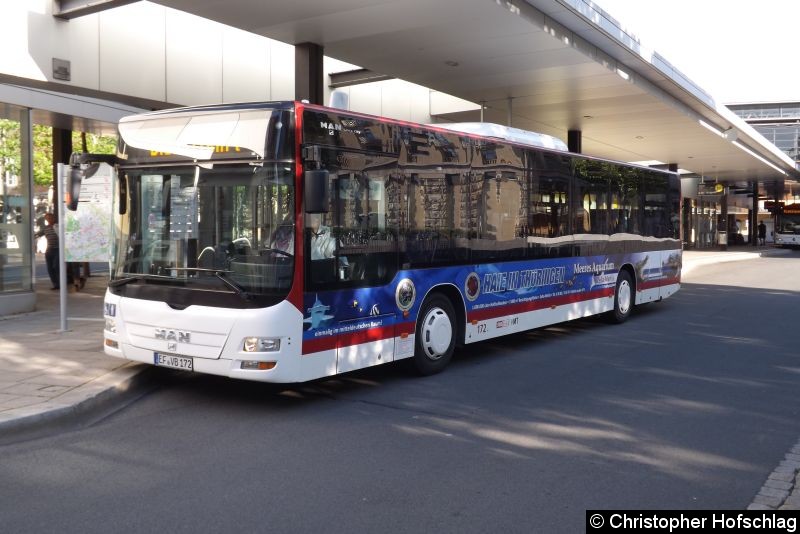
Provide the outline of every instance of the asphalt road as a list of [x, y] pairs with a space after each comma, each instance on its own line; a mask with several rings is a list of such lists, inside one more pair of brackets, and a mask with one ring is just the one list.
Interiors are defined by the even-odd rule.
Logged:
[[800, 436], [800, 357], [797, 345], [800, 254], [698, 268], [685, 279], [683, 289], [672, 299], [639, 308], [628, 323], [616, 327], [594, 318], [467, 347], [442, 375], [413, 379], [394, 364], [297, 387], [277, 387], [193, 375], [164, 373], [155, 389], [106, 417], [58, 434], [0, 447], [0, 517], [3, 533], [48, 531], [73, 532], [380, 532], [583, 532], [586, 509], [745, 509], [777, 463]]

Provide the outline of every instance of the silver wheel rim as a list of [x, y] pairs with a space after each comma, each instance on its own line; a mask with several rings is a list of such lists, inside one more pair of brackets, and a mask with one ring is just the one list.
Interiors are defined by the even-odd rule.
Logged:
[[434, 307], [428, 311], [423, 320], [422, 327], [420, 332], [421, 338], [421, 345], [427, 357], [432, 360], [437, 360], [444, 356], [450, 346], [453, 332], [451, 321], [447, 313], [439, 307]]
[[627, 314], [630, 308], [631, 302], [631, 286], [627, 280], [622, 280], [619, 286], [617, 293], [617, 303], [618, 309], [621, 314]]

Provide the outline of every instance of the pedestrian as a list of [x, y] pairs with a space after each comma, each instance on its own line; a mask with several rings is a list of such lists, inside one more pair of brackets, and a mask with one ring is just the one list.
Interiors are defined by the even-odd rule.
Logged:
[[53, 290], [59, 289], [59, 242], [54, 213], [46, 213], [44, 216], [44, 228], [35, 234], [37, 238], [44, 236], [47, 243], [45, 251], [45, 258], [48, 275], [51, 281]]
[[758, 241], [760, 245], [765, 245], [766, 243], [766, 226], [765, 224], [762, 220], [758, 225], [757, 230], [758, 228]]
[[[75, 290], [78, 291], [84, 288], [87, 276], [90, 276], [89, 269], [89, 262], [70, 262], [68, 265], [68, 273], [71, 273], [71, 276], [74, 283]], [[83, 267], [83, 277], [81, 274], [81, 270]]]

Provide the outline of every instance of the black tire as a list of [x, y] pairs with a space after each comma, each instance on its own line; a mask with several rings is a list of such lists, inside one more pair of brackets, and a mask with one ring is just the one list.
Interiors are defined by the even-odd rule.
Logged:
[[451, 302], [444, 295], [436, 293], [427, 298], [421, 307], [417, 320], [415, 342], [415, 351], [411, 362], [415, 371], [421, 375], [427, 376], [441, 372], [449, 363], [452, 358], [456, 343], [457, 328], [454, 309]]
[[629, 272], [625, 270], [621, 270], [618, 275], [617, 280], [614, 297], [614, 309], [609, 315], [612, 322], [618, 324], [625, 322], [629, 317], [634, 307], [635, 301], [635, 288]]

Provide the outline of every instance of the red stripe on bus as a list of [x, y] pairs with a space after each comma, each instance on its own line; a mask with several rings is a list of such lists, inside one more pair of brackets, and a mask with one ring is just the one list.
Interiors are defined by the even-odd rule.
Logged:
[[644, 281], [640, 283], [637, 289], [642, 290], [651, 289], [664, 286], [676, 284], [680, 283], [680, 277], [670, 277], [666, 278]]
[[470, 312], [467, 319], [469, 321], [480, 321], [508, 315], [523, 313], [578, 302], [613, 296], [614, 292], [614, 288], [607, 288], [598, 290], [554, 297], [533, 301], [489, 308]]
[[393, 326], [378, 327], [360, 331], [327, 336], [316, 339], [308, 340], [303, 340], [303, 346], [302, 353], [307, 354], [334, 349], [337, 347], [345, 347], [358, 344], [388, 339], [396, 336], [409, 335], [414, 334], [416, 324], [413, 322], [402, 322]]
[[412, 321], [408, 322], [398, 323], [396, 326], [396, 336], [401, 336], [405, 334], [407, 335], [411, 335], [415, 334], [416, 323]]
[[303, 275], [304, 271], [303, 224], [302, 216], [303, 208], [302, 200], [303, 194], [303, 168], [301, 155], [303, 122], [303, 105], [296, 102], [295, 109], [295, 174], [295, 214], [294, 263], [294, 276], [287, 300], [300, 311], [303, 312]]
[[343, 347], [382, 340], [394, 337], [395, 331], [395, 325], [385, 326], [327, 336], [315, 339], [303, 340], [303, 346], [302, 353], [307, 354]]

